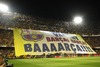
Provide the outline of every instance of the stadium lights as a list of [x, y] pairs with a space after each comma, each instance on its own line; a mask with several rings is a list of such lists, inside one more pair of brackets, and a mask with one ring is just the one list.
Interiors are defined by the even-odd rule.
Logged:
[[78, 16], [76, 17], [75, 17], [73, 21], [74, 21], [75, 24], [81, 24], [83, 20], [82, 17]]
[[0, 3], [0, 12], [8, 12], [9, 9], [7, 5]]

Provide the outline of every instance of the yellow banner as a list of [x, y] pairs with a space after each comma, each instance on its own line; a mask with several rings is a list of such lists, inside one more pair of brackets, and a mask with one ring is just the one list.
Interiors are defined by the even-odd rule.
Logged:
[[69, 34], [56, 32], [44, 31], [38, 30], [22, 29], [15, 29], [13, 30], [14, 32], [14, 38], [15, 54], [16, 56], [25, 55], [42, 55], [44, 53], [48, 53], [46, 54], [51, 53], [58, 53], [56, 52], [60, 53], [59, 52], [65, 53], [69, 53], [84, 54], [95, 54], [95, 53], [91, 48], [83, 39], [80, 35], [74, 34]]

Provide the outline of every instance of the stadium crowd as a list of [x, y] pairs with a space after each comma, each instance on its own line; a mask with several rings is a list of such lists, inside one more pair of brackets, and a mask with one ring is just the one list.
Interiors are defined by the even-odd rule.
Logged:
[[0, 29], [0, 47], [9, 47], [13, 46], [13, 31], [12, 30], [8, 30]]
[[[95, 28], [92, 27], [91, 24], [87, 25], [83, 24], [84, 25], [74, 25], [73, 23], [64, 21], [57, 20], [53, 20], [45, 19], [37, 17], [34, 17], [23, 15], [19, 13], [7, 13], [5, 14], [0, 14], [0, 48], [3, 47], [12, 47], [12, 49], [14, 45], [13, 32], [11, 29], [14, 28], [29, 29], [36, 30], [43, 30], [47, 31], [60, 32], [65, 33], [78, 34], [83, 35], [83, 34], [87, 35], [91, 35], [95, 34], [96, 35], [100, 34], [100, 26]], [[96, 47], [100, 47], [100, 38], [98, 37], [92, 37], [88, 36], [90, 37], [83, 37], [88, 44], [93, 48]], [[0, 52], [7, 56], [9, 58], [15, 58], [14, 53], [14, 49], [10, 50], [2, 49], [0, 49]], [[100, 55], [100, 50], [98, 52]], [[33, 57], [32, 55], [31, 57]]]
[[99, 26], [94, 28], [92, 25], [93, 24], [83, 24], [81, 25], [73, 24], [73, 22], [68, 22], [59, 20], [55, 20], [51, 19], [50, 21], [50, 19], [46, 19], [38, 17], [33, 17], [18, 13], [4, 13], [6, 14], [1, 14], [0, 17], [0, 27], [3, 28], [7, 28], [5, 29], [12, 28], [19, 28], [26, 29], [41, 30], [52, 31], [59, 32], [68, 33], [72, 33], [76, 34], [74, 33], [83, 34], [89, 34], [87, 35], [91, 34], [89, 35], [94, 34], [100, 34], [100, 30], [99, 32], [100, 27]]

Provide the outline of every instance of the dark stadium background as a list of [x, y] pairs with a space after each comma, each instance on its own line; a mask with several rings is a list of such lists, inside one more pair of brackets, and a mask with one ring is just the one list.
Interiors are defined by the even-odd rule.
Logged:
[[8, 4], [9, 6], [10, 4], [10, 10], [13, 11], [22, 13], [34, 16], [39, 16], [45, 18], [54, 19], [58, 19], [62, 20], [71, 21], [73, 17], [73, 16], [79, 14], [77, 15], [82, 15], [84, 16], [84, 20], [88, 22], [86, 23], [93, 23], [91, 22], [98, 23], [99, 23], [100, 16], [100, 12], [99, 3], [98, 1], [92, 1], [88, 0], [84, 1], [76, 0], [56, 0], [58, 1], [50, 0], [46, 0], [48, 1], [42, 0], [43, 1], [39, 0], [2, 0], [1, 3], [2, 1]]

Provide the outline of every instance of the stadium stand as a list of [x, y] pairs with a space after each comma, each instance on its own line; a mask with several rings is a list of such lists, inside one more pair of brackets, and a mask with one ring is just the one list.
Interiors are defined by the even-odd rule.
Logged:
[[[89, 35], [87, 36], [83, 36], [83, 37], [88, 44], [99, 54], [100, 54], [100, 49], [95, 48], [98, 47], [100, 47], [100, 36], [90, 36], [93, 35], [99, 35], [100, 33], [100, 26], [95, 28], [93, 28], [91, 24], [87, 25], [83, 24], [84, 25], [75, 25], [72, 23], [64, 21], [56, 20], [51, 20], [38, 17], [33, 17], [18, 13], [7, 13], [5, 14], [0, 14], [0, 52], [5, 56], [9, 58], [16, 58], [14, 54], [14, 46], [13, 31], [10, 29], [15, 28], [27, 29], [38, 30], [50, 31], [57, 32], [67, 33], [76, 34], [80, 34], [81, 36], [84, 35]], [[34, 57], [36, 56], [29, 56], [29, 54], [27, 57]], [[45, 55], [40, 56], [42, 57]], [[54, 56], [52, 55], [51, 55], [52, 57]], [[23, 56], [21, 57], [19, 58], [22, 58]], [[27, 56], [24, 56], [25, 58]]]

